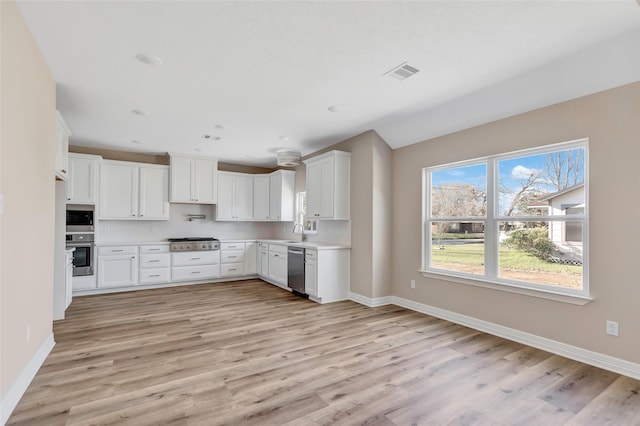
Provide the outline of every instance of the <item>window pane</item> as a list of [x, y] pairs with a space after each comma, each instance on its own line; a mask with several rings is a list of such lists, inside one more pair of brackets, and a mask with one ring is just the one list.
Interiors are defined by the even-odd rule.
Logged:
[[486, 163], [463, 167], [455, 167], [431, 172], [431, 217], [448, 217], [473, 216], [484, 217], [486, 213]]
[[568, 214], [568, 210], [581, 207], [584, 209], [584, 148], [574, 148], [555, 152], [525, 156], [498, 161], [498, 191], [499, 195], [498, 206], [499, 214], [503, 216], [517, 216], [541, 214], [546, 215], [563, 215]]
[[552, 286], [576, 289], [582, 289], [583, 281], [582, 250], [583, 246], [582, 237], [582, 222], [549, 221], [551, 222], [500, 222], [499, 277], [508, 279]]
[[434, 268], [480, 275], [485, 274], [484, 265], [484, 222], [432, 222], [431, 267]]

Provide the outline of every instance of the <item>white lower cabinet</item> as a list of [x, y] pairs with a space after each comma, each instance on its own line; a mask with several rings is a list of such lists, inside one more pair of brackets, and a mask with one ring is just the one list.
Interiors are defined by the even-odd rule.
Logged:
[[213, 251], [177, 252], [172, 253], [172, 281], [181, 281], [200, 280], [216, 278], [220, 277], [220, 250]]
[[350, 272], [350, 249], [327, 249], [323, 250], [305, 249], [305, 292], [309, 295], [311, 300], [321, 303], [333, 302], [348, 299]]
[[220, 247], [221, 267], [221, 277], [231, 277], [242, 276], [244, 273], [245, 242], [223, 242]]
[[264, 278], [268, 278], [269, 264], [269, 244], [265, 243], [260, 243], [259, 246], [258, 261], [257, 270], [260, 277]]
[[258, 254], [258, 244], [255, 242], [248, 242], [245, 246], [245, 253], [243, 265], [244, 269], [244, 276], [256, 275], [258, 270], [257, 266]]
[[140, 263], [139, 280], [140, 284], [150, 284], [167, 283], [171, 281], [171, 256], [168, 245], [145, 245], [140, 247]]
[[124, 287], [134, 286], [138, 284], [138, 246], [108, 246], [106, 247], [99, 247], [98, 252], [98, 273], [97, 288]]
[[268, 277], [271, 281], [283, 286], [287, 287], [287, 246], [283, 245], [269, 244], [268, 271]]

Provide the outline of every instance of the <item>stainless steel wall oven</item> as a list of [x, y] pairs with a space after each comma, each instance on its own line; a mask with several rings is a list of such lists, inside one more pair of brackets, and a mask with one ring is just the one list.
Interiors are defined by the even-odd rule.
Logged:
[[73, 255], [73, 276], [89, 276], [94, 275], [94, 252], [95, 248], [94, 239], [94, 234], [90, 233], [84, 234], [66, 234], [66, 248], [75, 248]]

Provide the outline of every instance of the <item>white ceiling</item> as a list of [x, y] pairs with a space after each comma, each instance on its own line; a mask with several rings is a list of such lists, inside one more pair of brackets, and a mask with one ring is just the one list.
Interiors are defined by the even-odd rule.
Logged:
[[[374, 129], [394, 148], [640, 79], [640, 6], [635, 0], [569, 1], [391, 1], [387, 2], [323, 1], [22, 1], [17, 2], [57, 82], [58, 106], [73, 131], [71, 144], [147, 153], [176, 152], [219, 157], [222, 161], [275, 167], [275, 150], [283, 148], [299, 149], [304, 155], [370, 129]], [[383, 76], [386, 71], [406, 61], [421, 71], [403, 82]], [[160, 57], [164, 64], [152, 67], [135, 60], [139, 52]], [[200, 139], [204, 133], [221, 137], [218, 141]], [[133, 115], [132, 109], [148, 110], [149, 116]], [[331, 105], [344, 108], [340, 113], [327, 111]]]

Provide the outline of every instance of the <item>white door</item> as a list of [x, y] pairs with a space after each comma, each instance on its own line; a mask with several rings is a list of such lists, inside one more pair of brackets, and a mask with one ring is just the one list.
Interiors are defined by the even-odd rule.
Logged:
[[137, 278], [138, 264], [136, 255], [121, 255], [117, 256], [98, 256], [98, 288], [113, 287], [125, 287], [137, 285]]
[[257, 243], [247, 243], [246, 245], [244, 257], [244, 268], [243, 275], [255, 275], [257, 272], [257, 257], [258, 259], [257, 251]]
[[96, 200], [96, 182], [97, 170], [96, 172], [97, 162], [93, 160], [81, 158], [76, 158], [70, 155], [69, 162], [69, 173], [67, 187], [67, 199], [68, 203], [90, 204], [95, 204]]
[[253, 220], [266, 220], [273, 219], [270, 215], [270, 176], [254, 176], [253, 191], [254, 196], [253, 201]]
[[194, 179], [195, 174], [193, 170], [194, 166], [194, 160], [188, 158], [176, 157], [171, 157], [171, 201], [173, 202], [192, 203], [194, 197], [193, 193]]
[[217, 219], [230, 220], [234, 218], [233, 191], [234, 179], [233, 175], [223, 174], [218, 175], [218, 199], [216, 207], [216, 215]]
[[320, 183], [320, 194], [319, 217], [324, 218], [334, 218], [334, 158], [330, 158], [320, 161], [320, 176], [321, 174]]
[[316, 260], [306, 259], [305, 262], [305, 293], [311, 296], [317, 296], [317, 264]]
[[247, 220], [249, 221], [253, 219], [253, 177], [249, 175], [238, 175], [233, 178], [235, 179], [234, 188], [235, 219], [240, 220]]
[[270, 198], [269, 203], [269, 215], [272, 220], [278, 220], [278, 221], [282, 219], [282, 188], [283, 180], [282, 175], [278, 173], [279, 174], [273, 174], [269, 176], [269, 182], [270, 186], [269, 191]]
[[195, 184], [194, 197], [196, 202], [203, 204], [217, 204], [217, 161], [199, 159], [195, 159]]
[[162, 167], [140, 167], [139, 172], [139, 217], [143, 219], [158, 220], [169, 220], [168, 185], [168, 178], [169, 172], [168, 168]]
[[138, 217], [138, 167], [129, 165], [104, 163], [101, 168], [100, 190], [99, 201], [100, 205], [99, 214], [101, 219], [130, 219]]

